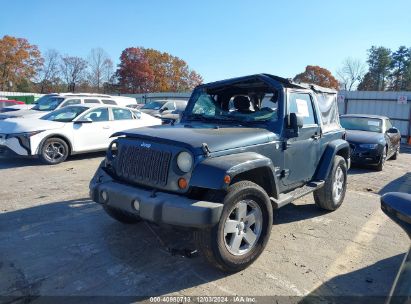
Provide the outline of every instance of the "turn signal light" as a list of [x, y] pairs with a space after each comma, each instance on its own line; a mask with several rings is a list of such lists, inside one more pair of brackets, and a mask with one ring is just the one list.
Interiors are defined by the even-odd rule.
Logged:
[[226, 184], [230, 184], [231, 180], [231, 177], [229, 175], [225, 175], [224, 179], [224, 183]]
[[184, 178], [179, 178], [178, 183], [178, 185], [180, 189], [184, 189], [186, 188], [188, 184], [187, 185], [187, 180]]

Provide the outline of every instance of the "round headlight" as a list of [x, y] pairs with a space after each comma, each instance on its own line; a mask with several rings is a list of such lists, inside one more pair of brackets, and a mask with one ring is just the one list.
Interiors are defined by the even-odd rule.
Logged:
[[187, 173], [191, 170], [193, 163], [193, 159], [190, 153], [186, 152], [182, 152], [178, 155], [177, 160], [177, 165], [179, 169], [183, 172]]

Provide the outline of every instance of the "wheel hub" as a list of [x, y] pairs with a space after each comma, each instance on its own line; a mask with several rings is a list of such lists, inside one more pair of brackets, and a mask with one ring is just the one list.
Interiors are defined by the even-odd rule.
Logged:
[[237, 203], [231, 210], [228, 216], [225, 220], [224, 229], [224, 239], [227, 250], [234, 255], [243, 255], [250, 251], [256, 244], [261, 234], [263, 221], [262, 212], [258, 204], [252, 200], [245, 200]]

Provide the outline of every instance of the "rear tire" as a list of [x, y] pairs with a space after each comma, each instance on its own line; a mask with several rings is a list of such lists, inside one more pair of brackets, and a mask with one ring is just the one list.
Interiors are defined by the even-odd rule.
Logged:
[[67, 143], [63, 139], [57, 138], [48, 138], [43, 144], [40, 151], [40, 157], [41, 161], [47, 164], [51, 165], [55, 165], [64, 162], [67, 158], [69, 154], [69, 148]]
[[399, 153], [399, 148], [397, 148], [395, 152], [391, 158], [393, 160], [397, 160]]
[[314, 192], [314, 199], [317, 206], [323, 209], [331, 211], [338, 209], [341, 205], [344, 199], [346, 190], [347, 180], [347, 165], [345, 159], [342, 157], [337, 155], [334, 159], [332, 168], [327, 178], [323, 187], [315, 191]]
[[219, 223], [212, 228], [200, 230], [194, 232], [194, 239], [199, 249], [203, 254], [208, 262], [214, 267], [226, 272], [237, 272], [243, 270], [254, 262], [263, 251], [267, 244], [270, 236], [273, 216], [272, 206], [269, 198], [266, 192], [258, 185], [249, 181], [240, 181], [230, 186], [224, 199], [224, 206]]
[[122, 223], [129, 224], [133, 224], [137, 223], [141, 221], [141, 218], [137, 216], [130, 214], [119, 209], [113, 208], [109, 206], [103, 204], [103, 208], [108, 215], [114, 219]]

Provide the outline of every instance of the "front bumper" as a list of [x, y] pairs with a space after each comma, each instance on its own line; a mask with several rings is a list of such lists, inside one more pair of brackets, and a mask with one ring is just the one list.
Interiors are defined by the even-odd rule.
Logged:
[[362, 150], [360, 151], [354, 151], [351, 155], [351, 159], [352, 163], [360, 164], [378, 164], [382, 157], [380, 152], [376, 150]]
[[[159, 192], [149, 191], [136, 186], [132, 186], [115, 181], [100, 167], [90, 183], [90, 196], [93, 201], [137, 215], [141, 218], [150, 221], [161, 224], [168, 224], [178, 226], [198, 228], [205, 228], [213, 226], [219, 222], [223, 208], [223, 204], [205, 201], [193, 200], [181, 195]], [[134, 208], [136, 199], [139, 203], [138, 210]]]

